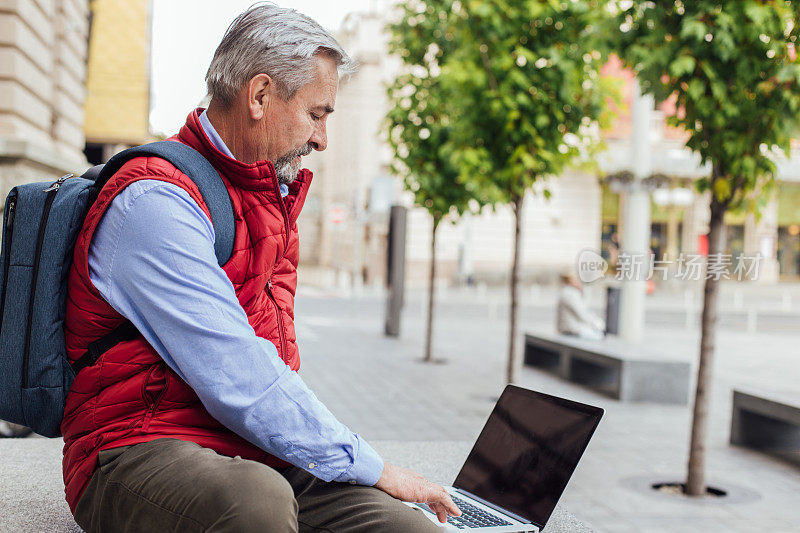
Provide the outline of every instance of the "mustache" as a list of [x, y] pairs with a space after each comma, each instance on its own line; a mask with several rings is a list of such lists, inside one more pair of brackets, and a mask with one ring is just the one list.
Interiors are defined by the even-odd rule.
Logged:
[[305, 156], [310, 154], [313, 148], [312, 144], [310, 142], [302, 147], [292, 151], [289, 153], [279, 158], [276, 162], [276, 166], [287, 163], [292, 162], [296, 157], [301, 156]]

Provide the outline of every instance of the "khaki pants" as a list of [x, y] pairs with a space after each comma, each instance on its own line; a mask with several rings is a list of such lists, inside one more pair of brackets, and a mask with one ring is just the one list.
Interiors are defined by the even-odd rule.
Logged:
[[224, 456], [191, 442], [174, 439], [159, 439], [148, 443], [100, 451], [97, 469], [76, 507], [75, 520], [85, 531], [126, 532], [198, 531], [231, 532], [282, 532], [313, 531], [336, 532], [441, 532], [439, 528], [425, 517], [421, 511], [413, 509], [375, 488], [320, 480], [298, 468], [273, 469], [258, 462]]

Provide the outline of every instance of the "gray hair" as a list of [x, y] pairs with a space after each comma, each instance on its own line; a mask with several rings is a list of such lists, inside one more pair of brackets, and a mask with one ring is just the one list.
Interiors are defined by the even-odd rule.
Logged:
[[209, 95], [227, 107], [232, 103], [240, 89], [257, 74], [264, 73], [270, 76], [277, 86], [280, 96], [285, 100], [291, 99], [302, 86], [312, 81], [314, 68], [314, 55], [324, 55], [335, 61], [340, 74], [347, 75], [355, 72], [355, 63], [345, 52], [333, 36], [312, 19], [293, 9], [280, 7], [270, 2], [260, 2], [253, 5], [234, 19], [216, 50], [206, 75], [206, 81]]

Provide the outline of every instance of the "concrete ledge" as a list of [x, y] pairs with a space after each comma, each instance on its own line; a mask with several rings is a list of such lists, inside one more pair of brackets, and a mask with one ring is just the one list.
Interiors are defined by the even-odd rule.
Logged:
[[[78, 533], [82, 530], [75, 523], [64, 498], [64, 489], [61, 472], [61, 452], [64, 442], [60, 439], [29, 438], [25, 439], [0, 439], [0, 530], [19, 532], [61, 532]], [[411, 442], [377, 441], [372, 443], [387, 461], [417, 470], [431, 480], [449, 484], [455, 477], [471, 448], [472, 443], [460, 442]], [[546, 533], [581, 533], [592, 530], [558, 507], [545, 529]]]
[[590, 340], [544, 332], [536, 332], [525, 336], [524, 364], [550, 372], [562, 378], [588, 387], [622, 401], [648, 401], [660, 403], [686, 405], [689, 397], [690, 362], [681, 354], [668, 354], [649, 347], [634, 345], [612, 336], [602, 340]]
[[741, 390], [735, 389], [733, 393], [733, 405], [731, 423], [730, 443], [762, 451], [800, 465], [800, 395], [796, 393], [769, 391]]
[[80, 152], [76, 150], [72, 156], [59, 153], [51, 148], [44, 147], [24, 140], [0, 138], [0, 159], [22, 159], [42, 166], [56, 173], [64, 174], [69, 172], [79, 174], [90, 166]]
[[3, 496], [0, 500], [0, 530], [33, 532], [37, 531], [80, 532], [81, 530], [74, 521], [64, 498], [64, 488], [61, 470], [61, 450], [64, 444], [61, 439], [28, 438], [24, 439], [0, 439], [0, 492]]

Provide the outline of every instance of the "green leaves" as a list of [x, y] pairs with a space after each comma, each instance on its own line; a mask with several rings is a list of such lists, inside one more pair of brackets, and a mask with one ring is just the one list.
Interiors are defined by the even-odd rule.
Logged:
[[[543, 177], [560, 174], [566, 165], [588, 157], [599, 143], [597, 124], [607, 121], [607, 101], [614, 99], [613, 85], [602, 81], [598, 71], [606, 56], [606, 36], [601, 30], [608, 15], [603, 3], [589, 0], [567, 2], [552, 0], [463, 0], [458, 4], [445, 0], [401, 4], [401, 21], [390, 26], [392, 49], [407, 65], [407, 73], [397, 79], [388, 92], [393, 106], [386, 123], [395, 153], [395, 170], [403, 175], [418, 204], [442, 211], [444, 204], [435, 199], [442, 197], [460, 213], [466, 197], [476, 198], [480, 204], [509, 203]], [[430, 125], [427, 120], [431, 113], [445, 119]], [[423, 68], [429, 75], [413, 77], [410, 72]], [[419, 139], [422, 126], [431, 132], [427, 139]], [[425, 16], [421, 18], [417, 10], [424, 5]], [[438, 53], [430, 54], [431, 42]]]
[[800, 65], [794, 51], [800, 19], [800, 3], [787, 1], [766, 2], [753, 0], [658, 2], [636, 0], [631, 2], [615, 2], [617, 14], [610, 28], [625, 27], [625, 32], [610, 32], [611, 46], [617, 49], [624, 62], [636, 71], [643, 88], [661, 102], [675, 94], [680, 112], [669, 120], [671, 124], [684, 128], [688, 134], [687, 146], [699, 154], [702, 161], [712, 163], [718, 172], [713, 181], [698, 183], [701, 187], [712, 189], [718, 200], [730, 206], [737, 204], [764, 178], [773, 179], [774, 169], [771, 154], [761, 146], [776, 146], [788, 153], [789, 141], [800, 125], [797, 118], [800, 110]]
[[683, 55], [672, 61], [669, 66], [669, 70], [672, 76], [679, 77], [692, 73], [694, 71], [696, 63], [695, 58], [689, 55]]
[[696, 19], [691, 19], [684, 22], [679, 34], [681, 38], [691, 42], [699, 42], [703, 41], [708, 33], [708, 27], [703, 23]]
[[700, 100], [706, 91], [706, 85], [702, 79], [698, 78], [692, 78], [688, 83], [686, 90], [687, 95], [693, 100]]
[[731, 185], [729, 181], [724, 179], [717, 179], [714, 183], [713, 191], [717, 199], [720, 203], [724, 203], [731, 195]]
[[458, 179], [458, 169], [451, 163], [453, 159], [452, 132], [454, 127], [453, 108], [450, 95], [441, 82], [445, 62], [441, 60], [453, 50], [453, 28], [457, 18], [452, 9], [452, 1], [410, 2], [400, 6], [402, 12], [400, 21], [388, 27], [390, 34], [390, 50], [402, 58], [404, 65], [403, 73], [395, 79], [387, 91], [391, 107], [386, 117], [385, 126], [389, 143], [395, 151], [391, 171], [403, 178], [405, 188], [413, 194], [415, 204], [427, 209], [436, 223], [451, 214], [458, 216], [475, 205], [474, 200], [480, 205], [480, 195], [472, 193]]
[[596, 123], [605, 109], [606, 86], [590, 82], [599, 77], [598, 72], [603, 56], [596, 50], [600, 45], [592, 27], [601, 11], [596, 2], [526, 2], [474, 0], [465, 3], [466, 22], [458, 31], [460, 45], [448, 59], [449, 69], [463, 73], [462, 79], [472, 81], [451, 87], [460, 102], [459, 125], [454, 135], [454, 142], [461, 147], [470, 146], [476, 138], [487, 139], [481, 150], [460, 161], [459, 176], [462, 181], [475, 183], [479, 188], [496, 188], [498, 194], [489, 194], [505, 203], [522, 194], [542, 177], [558, 174], [582, 152], [576, 147], [568, 147], [564, 141], [565, 134], [572, 134], [585, 150], [596, 141], [587, 125]]
[[744, 6], [744, 12], [749, 20], [751, 22], [757, 27], [764, 25], [770, 15], [769, 11], [769, 7], [760, 5], [760, 2], [747, 2]]

